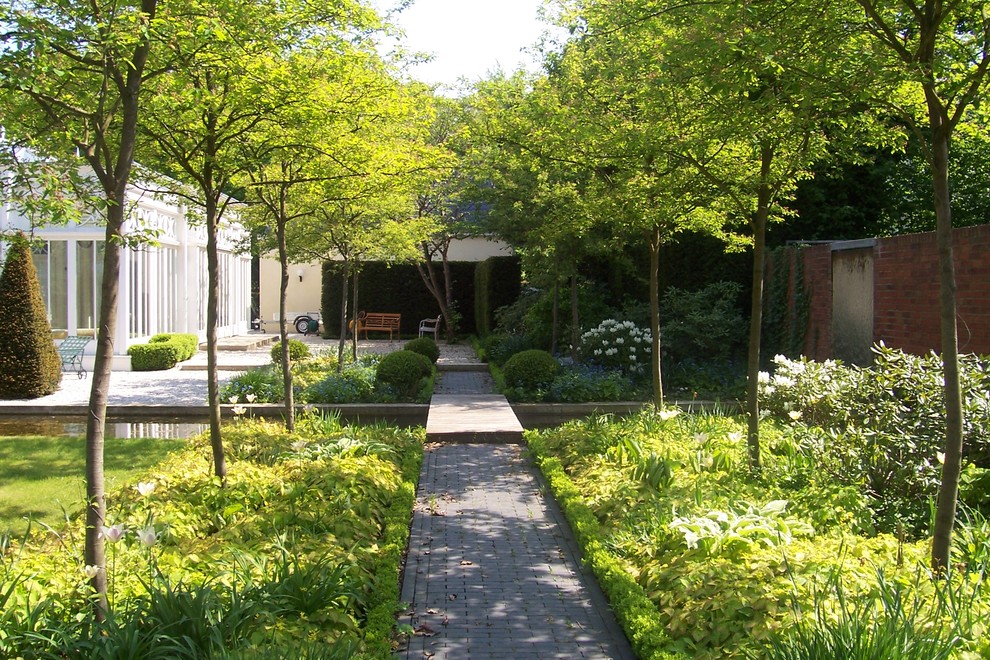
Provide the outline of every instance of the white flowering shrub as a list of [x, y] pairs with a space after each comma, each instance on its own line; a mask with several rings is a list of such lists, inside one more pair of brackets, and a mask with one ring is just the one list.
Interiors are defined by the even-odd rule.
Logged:
[[774, 358], [774, 375], [762, 371], [759, 376], [759, 393], [761, 409], [782, 420], [794, 419], [793, 413], [800, 413], [803, 423], [829, 427], [841, 426], [846, 423], [850, 408], [850, 401], [862, 382], [862, 372], [833, 360], [818, 362], [803, 357], [793, 361], [781, 354]]
[[581, 346], [582, 356], [585, 362], [608, 369], [618, 370], [630, 375], [641, 375], [648, 372], [652, 351], [652, 335], [648, 329], [642, 329], [630, 321], [617, 321], [613, 319], [606, 319], [596, 327], [584, 333], [581, 337]]

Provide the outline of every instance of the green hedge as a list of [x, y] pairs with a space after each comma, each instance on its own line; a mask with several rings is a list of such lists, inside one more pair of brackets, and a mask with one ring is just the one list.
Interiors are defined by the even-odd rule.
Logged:
[[198, 337], [193, 334], [176, 333], [154, 335], [147, 344], [138, 344], [130, 346], [127, 353], [131, 358], [131, 368], [136, 371], [149, 371], [170, 369], [180, 362], [190, 359], [196, 352], [199, 344]]
[[[520, 289], [520, 270], [518, 257], [494, 257], [484, 262], [450, 262], [454, 300], [461, 317], [458, 330], [462, 334], [476, 334], [486, 323], [490, 327], [495, 309], [514, 301]], [[440, 312], [436, 302], [424, 284], [415, 265], [378, 262], [361, 263], [358, 308], [369, 312], [398, 313], [402, 315], [400, 332], [407, 336], [416, 334], [420, 319], [436, 317]], [[338, 337], [340, 332], [340, 305], [342, 270], [339, 263], [326, 262], [323, 267], [321, 304], [326, 337]], [[480, 308], [477, 296], [478, 267], [487, 273], [480, 277], [486, 284]]]
[[180, 353], [179, 361], [184, 361], [190, 359], [198, 351], [199, 343], [198, 335], [186, 333], [163, 333], [152, 336], [149, 340], [149, 344], [170, 342], [174, 343], [179, 347]]
[[481, 336], [487, 336], [495, 326], [494, 313], [499, 308], [512, 303], [518, 298], [521, 290], [521, 280], [520, 259], [515, 256], [498, 256], [489, 258], [478, 264], [475, 273], [475, 312], [476, 333]]

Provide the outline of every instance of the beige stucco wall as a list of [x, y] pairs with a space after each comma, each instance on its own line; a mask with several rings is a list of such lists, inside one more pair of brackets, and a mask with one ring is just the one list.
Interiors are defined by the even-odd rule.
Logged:
[[[321, 270], [318, 264], [297, 265], [293, 264], [288, 267], [289, 278], [286, 296], [286, 307], [290, 324], [295, 313], [319, 312], [321, 292]], [[279, 306], [280, 266], [277, 260], [262, 258], [259, 265], [260, 305], [260, 316], [266, 323], [268, 332], [277, 327], [273, 322], [279, 319]], [[295, 332], [291, 327], [289, 332]]]

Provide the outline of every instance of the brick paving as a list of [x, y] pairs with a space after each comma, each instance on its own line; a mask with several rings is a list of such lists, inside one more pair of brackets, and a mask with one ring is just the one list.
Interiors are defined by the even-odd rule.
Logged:
[[[518, 444], [449, 444], [428, 446], [421, 472], [402, 587], [402, 600], [410, 605], [398, 622], [409, 624], [415, 632], [396, 657], [405, 659], [576, 658], [635, 658], [595, 580], [580, 563], [579, 552], [559, 509], [544, 489], [538, 472]], [[457, 387], [487, 389], [480, 383], [487, 374], [443, 372], [441, 382], [455, 373]]]

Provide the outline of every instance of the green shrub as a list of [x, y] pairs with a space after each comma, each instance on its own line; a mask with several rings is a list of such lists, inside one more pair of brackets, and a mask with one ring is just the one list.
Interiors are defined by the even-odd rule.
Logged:
[[[294, 339], [288, 339], [288, 345], [290, 362], [294, 363], [305, 359], [310, 356], [310, 349], [304, 342]], [[272, 363], [278, 366], [282, 364], [282, 345], [281, 342], [274, 344], [271, 350]]]
[[171, 342], [179, 346], [180, 352], [180, 356], [179, 361], [184, 361], [193, 357], [198, 350], [199, 346], [199, 340], [197, 335], [186, 333], [164, 333], [154, 335], [149, 339], [149, 343], [160, 343]]
[[421, 337], [407, 342], [404, 346], [404, 350], [418, 353], [424, 355], [434, 364], [438, 361], [440, 352], [436, 342], [433, 338], [427, 337]]
[[131, 366], [134, 371], [150, 371], [170, 369], [178, 364], [182, 350], [181, 346], [174, 342], [161, 342], [150, 344], [138, 344], [128, 347], [128, 354], [131, 358]]
[[62, 379], [61, 362], [55, 348], [37, 275], [26, 238], [21, 234], [12, 242], [0, 280], [0, 342], [0, 398], [35, 398], [56, 392]]
[[433, 367], [428, 358], [418, 353], [404, 350], [390, 353], [382, 358], [378, 365], [376, 376], [377, 381], [393, 389], [396, 395], [403, 397], [414, 396], [421, 380], [432, 373]]
[[278, 403], [284, 401], [284, 387], [282, 374], [271, 367], [252, 369], [231, 378], [221, 389], [220, 397], [221, 403]]
[[662, 347], [665, 354], [669, 353], [675, 360], [685, 358], [724, 359], [736, 353], [743, 344], [747, 326], [739, 309], [738, 302], [743, 288], [737, 282], [716, 282], [696, 291], [687, 291], [672, 287], [668, 288], [661, 303], [665, 321], [661, 327]]
[[503, 369], [506, 385], [510, 387], [534, 390], [547, 386], [552, 382], [559, 369], [559, 365], [556, 359], [548, 352], [536, 349], [530, 349], [516, 354], [506, 362]]
[[581, 351], [583, 359], [588, 363], [610, 369], [618, 370], [628, 375], [642, 375], [648, 373], [647, 367], [650, 363], [652, 351], [652, 336], [649, 329], [641, 329], [630, 321], [617, 321], [613, 319], [606, 319], [596, 327], [581, 335]]
[[519, 334], [494, 333], [485, 337], [482, 346], [486, 360], [501, 367], [515, 354], [533, 348], [533, 344], [526, 336]]

